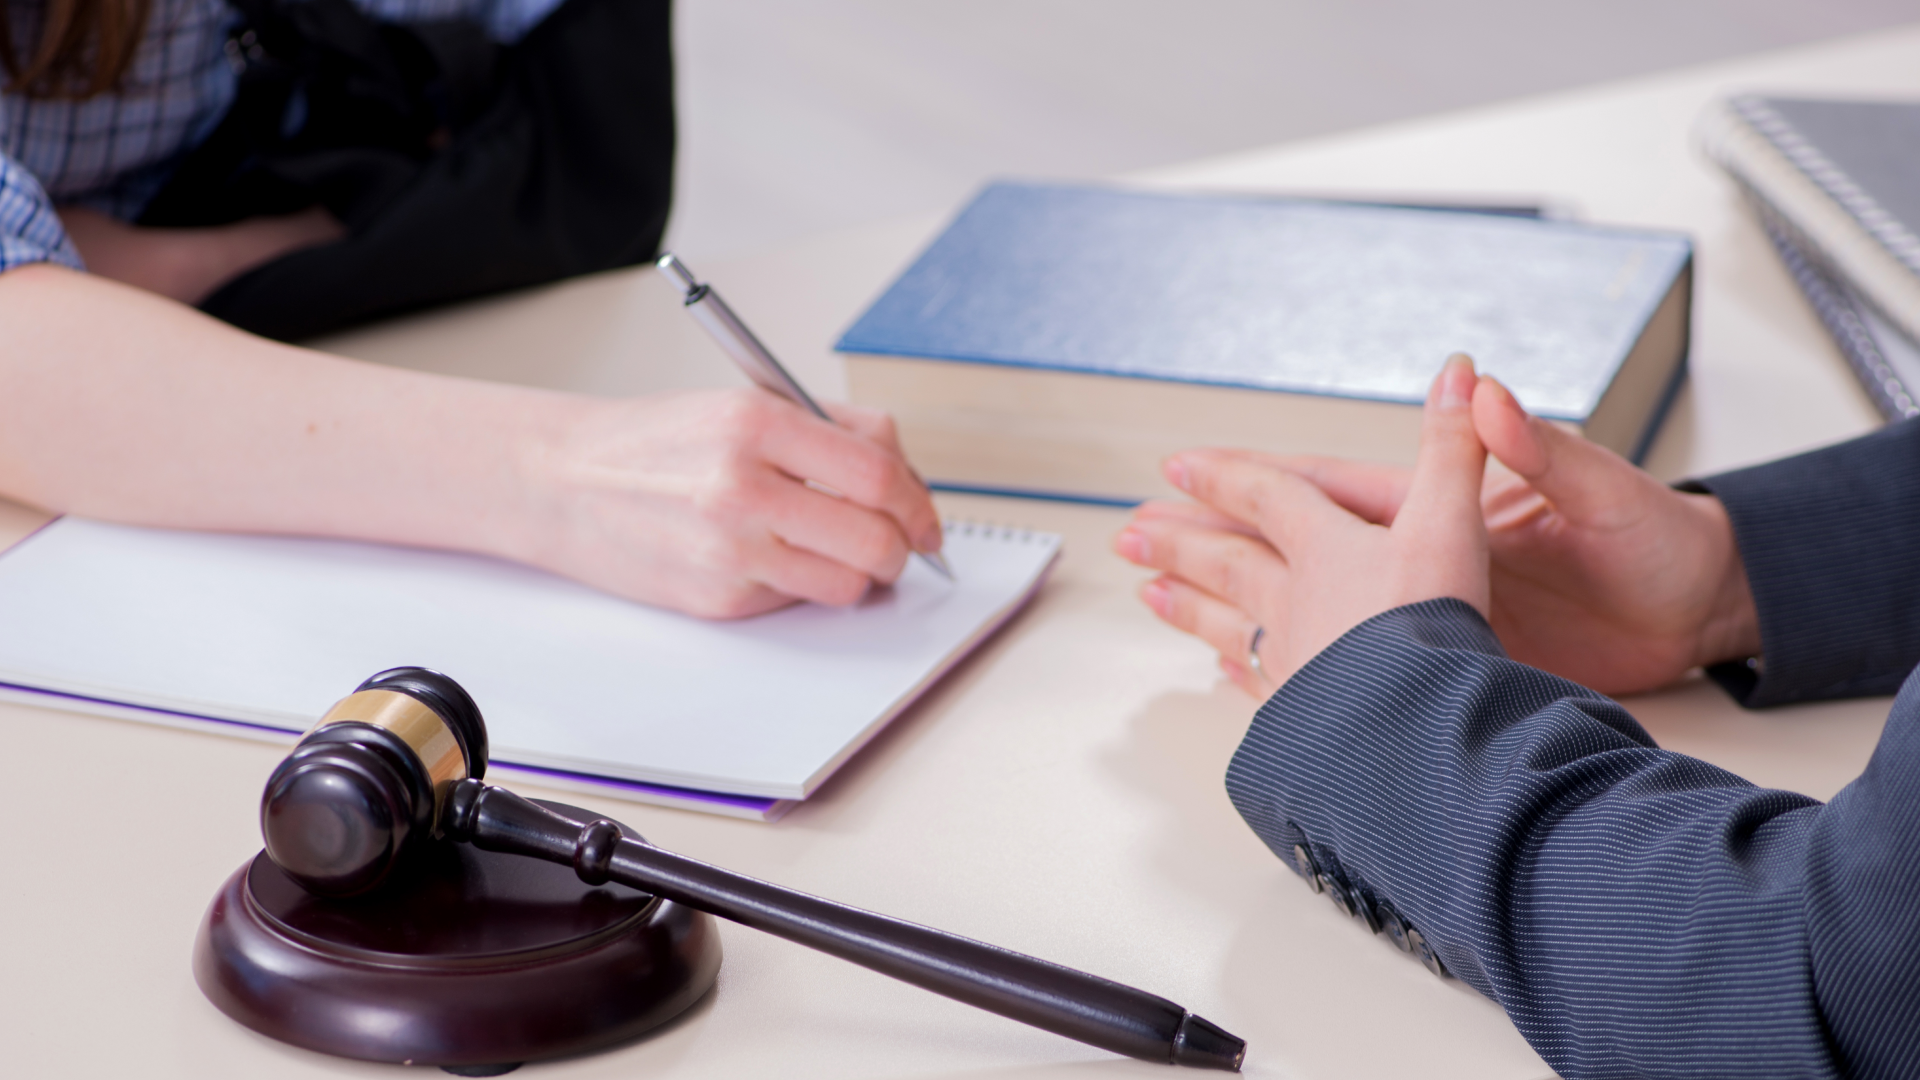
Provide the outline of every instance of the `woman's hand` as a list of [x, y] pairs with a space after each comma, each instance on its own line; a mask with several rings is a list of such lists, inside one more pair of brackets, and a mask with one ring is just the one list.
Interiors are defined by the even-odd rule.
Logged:
[[627, 597], [716, 619], [753, 615], [803, 599], [836, 606], [854, 603], [875, 583], [892, 583], [913, 551], [939, 551], [943, 531], [927, 490], [902, 455], [892, 422], [883, 412], [832, 405], [838, 427], [760, 389], [663, 394], [617, 402], [596, 402], [531, 455], [532, 500], [526, 520], [532, 531], [508, 554]]
[[[1635, 693], [1668, 685], [1696, 666], [1757, 655], [1761, 649], [1756, 611], [1727, 515], [1717, 498], [1673, 490], [1608, 450], [1525, 413], [1505, 387], [1484, 377], [1473, 398], [1476, 429], [1501, 468], [1490, 470], [1482, 495], [1492, 558], [1492, 625], [1513, 658], [1611, 694]], [[1288, 464], [1368, 520], [1392, 522], [1406, 484], [1406, 470], [1327, 459], [1294, 459]]]
[[[1229, 451], [1205, 450], [1180, 453], [1167, 462], [1167, 476], [1201, 505], [1146, 504], [1114, 542], [1122, 557], [1163, 572], [1141, 589], [1143, 598], [1163, 620], [1200, 637], [1220, 652], [1222, 669], [1241, 687], [1263, 698], [1306, 662], [1354, 626], [1392, 608], [1429, 599], [1456, 597], [1487, 613], [1490, 604], [1487, 540], [1479, 499], [1486, 454], [1473, 425], [1472, 402], [1476, 380], [1470, 359], [1456, 355], [1435, 381], [1425, 408], [1419, 457], [1390, 524], [1371, 521], [1336, 501], [1318, 485], [1274, 459]], [[1247, 662], [1255, 627], [1262, 628], [1257, 670]]]
[[1514, 658], [1613, 695], [1649, 690], [1671, 683], [1696, 666], [1757, 655], [1761, 648], [1756, 610], [1728, 516], [1716, 497], [1675, 491], [1610, 451], [1524, 412], [1504, 386], [1485, 379], [1474, 401], [1475, 424], [1487, 446], [1509, 471], [1490, 480], [1484, 502], [1494, 557], [1494, 628]]
[[[1490, 470], [1481, 496], [1491, 558], [1491, 623], [1514, 658], [1612, 694], [1630, 693], [1664, 686], [1698, 665], [1759, 653], [1758, 619], [1726, 514], [1716, 498], [1675, 491], [1608, 451], [1525, 413], [1500, 383], [1483, 377], [1473, 395], [1474, 425], [1484, 445], [1505, 468]], [[1322, 458], [1262, 458], [1258, 461], [1307, 479], [1337, 503], [1368, 521], [1389, 526], [1396, 521], [1413, 475], [1405, 469]], [[1201, 508], [1149, 504], [1135, 524], [1166, 517], [1202, 522]]]

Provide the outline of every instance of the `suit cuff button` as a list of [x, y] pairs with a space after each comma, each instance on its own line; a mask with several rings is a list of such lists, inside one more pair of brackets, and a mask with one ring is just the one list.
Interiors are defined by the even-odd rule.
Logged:
[[1292, 860], [1295, 868], [1306, 880], [1313, 892], [1320, 893], [1323, 889], [1317, 865], [1305, 842], [1295, 844], [1292, 849]]
[[1354, 916], [1373, 934], [1378, 934], [1381, 927], [1376, 907], [1369, 900], [1365, 892], [1357, 887], [1350, 890]]
[[1408, 926], [1406, 934], [1411, 950], [1428, 970], [1442, 979], [1448, 975], [1443, 963], [1421, 932]]
[[1378, 906], [1378, 914], [1382, 932], [1386, 935], [1392, 944], [1402, 952], [1412, 952], [1412, 946], [1409, 937], [1409, 929], [1406, 924], [1392, 907], [1384, 903]]
[[1354, 901], [1349, 891], [1337, 881], [1325, 873], [1321, 873], [1316, 877], [1317, 891], [1324, 892], [1337, 908], [1344, 914], [1351, 917], [1355, 914]]

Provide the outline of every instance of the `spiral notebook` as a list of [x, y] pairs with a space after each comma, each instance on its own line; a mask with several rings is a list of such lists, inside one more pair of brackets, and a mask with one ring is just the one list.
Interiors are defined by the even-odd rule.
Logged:
[[488, 722], [494, 766], [556, 786], [769, 821], [812, 793], [855, 752], [1023, 606], [1042, 585], [1060, 550], [1058, 535], [968, 523], [949, 523], [945, 551], [956, 580], [944, 580], [913, 559], [897, 583], [844, 610], [803, 604], [743, 622], [707, 622], [617, 599], [537, 570], [481, 557], [333, 540], [198, 533], [121, 526], [68, 517], [55, 522], [0, 556], [0, 695], [120, 717], [289, 742], [368, 675], [388, 667], [416, 664], [445, 672], [470, 689]]
[[1882, 417], [1890, 422], [1920, 416], [1920, 347], [1875, 310], [1851, 285], [1811, 252], [1811, 244], [1769, 205], [1755, 195], [1752, 202], [1763, 227], [1789, 271]]
[[[1808, 296], [1831, 329], [1835, 315], [1843, 322], [1834, 335], [1885, 416], [1907, 415], [1899, 400], [1913, 389], [1898, 369], [1910, 342], [1920, 341], [1920, 101], [1850, 100], [1748, 95], [1717, 101], [1702, 115], [1697, 131], [1703, 148], [1762, 209], [1763, 221], [1779, 247], [1782, 235], [1793, 250], [1782, 254]], [[1867, 340], [1884, 332], [1895, 335], [1889, 349]], [[1903, 385], [1886, 392], [1885, 377], [1898, 375]], [[1854, 357], [1865, 342], [1865, 361]]]

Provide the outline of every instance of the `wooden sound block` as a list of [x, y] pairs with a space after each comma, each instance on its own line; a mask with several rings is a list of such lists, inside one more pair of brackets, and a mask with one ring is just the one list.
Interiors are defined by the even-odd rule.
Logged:
[[[305, 893], [262, 853], [228, 879], [206, 913], [195, 948], [195, 977], [204, 994], [229, 1017], [272, 1038], [325, 1053], [366, 1060], [440, 1066], [463, 1076], [499, 1075], [526, 1061], [595, 1049], [636, 1036], [680, 1014], [713, 986], [722, 954], [711, 916], [621, 885], [587, 886], [568, 867], [431, 840], [409, 858], [408, 875], [354, 900], [328, 900]], [[564, 804], [541, 804], [581, 826], [600, 817]]]

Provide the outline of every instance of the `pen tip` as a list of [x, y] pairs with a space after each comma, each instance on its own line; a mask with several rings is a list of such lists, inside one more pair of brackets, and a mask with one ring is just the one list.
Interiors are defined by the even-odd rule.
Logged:
[[1242, 1071], [1246, 1049], [1246, 1042], [1196, 1014], [1185, 1013], [1173, 1040], [1171, 1064], [1233, 1072]]
[[950, 566], [940, 552], [922, 552], [918, 555], [926, 564], [948, 580], [955, 580], [955, 576]]

